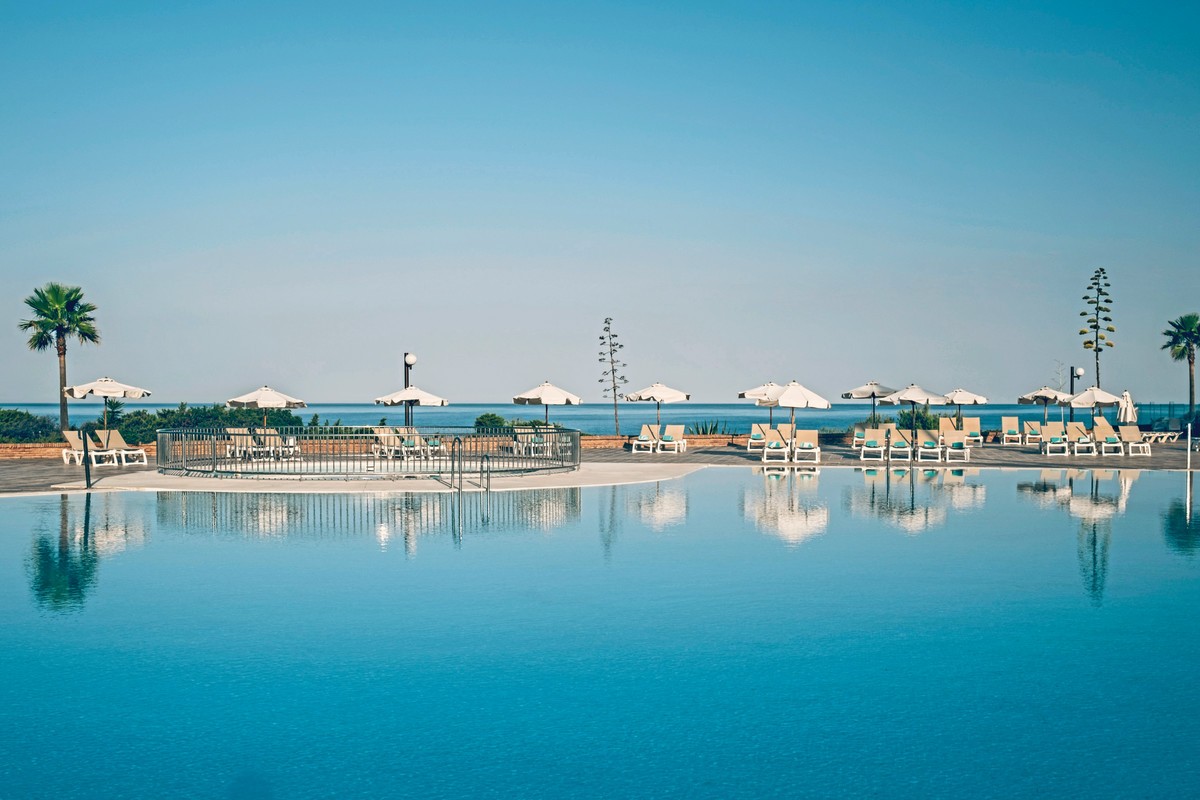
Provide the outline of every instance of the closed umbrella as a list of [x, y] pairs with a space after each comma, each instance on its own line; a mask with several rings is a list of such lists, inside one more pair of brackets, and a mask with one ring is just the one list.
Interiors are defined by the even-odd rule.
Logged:
[[521, 394], [514, 396], [513, 403], [524, 405], [545, 405], [545, 419], [548, 424], [548, 405], [578, 405], [582, 402], [580, 397], [572, 394], [552, 384], [547, 381]]
[[691, 399], [689, 394], [667, 386], [657, 381], [650, 386], [638, 391], [624, 395], [627, 401], [642, 402], [652, 401], [656, 403], [656, 423], [661, 424], [660, 414], [661, 404], [687, 401]]
[[872, 399], [872, 407], [871, 418], [873, 422], [877, 419], [876, 412], [876, 400], [883, 397], [893, 394], [896, 390], [882, 385], [874, 381], [870, 381], [863, 385], [842, 393], [842, 399]]
[[227, 400], [227, 406], [234, 408], [254, 408], [263, 410], [263, 426], [266, 426], [266, 410], [271, 409], [279, 409], [302, 408], [308, 406], [305, 402], [282, 393], [267, 386], [263, 386], [255, 391]]
[[773, 409], [776, 405], [775, 398], [783, 387], [770, 381], [753, 388], [738, 393], [738, 399], [754, 399], [757, 406], [769, 408], [769, 424], [773, 424]]
[[1048, 386], [1044, 386], [1034, 391], [1020, 396], [1017, 400], [1018, 404], [1025, 405], [1041, 404], [1044, 408], [1043, 425], [1048, 421], [1048, 404], [1060, 404], [1070, 399], [1071, 395]]
[[961, 426], [962, 414], [961, 405], [976, 405], [989, 403], [986, 397], [973, 393], [961, 388], [957, 388], [945, 395], [946, 403], [957, 406], [957, 424]]
[[413, 386], [409, 386], [392, 394], [374, 399], [375, 404], [391, 406], [397, 405], [444, 406], [448, 405], [449, 401]]
[[779, 407], [791, 409], [791, 423], [794, 428], [795, 418], [795, 409], [800, 408], [829, 409], [831, 405], [829, 401], [795, 381], [790, 381], [775, 398], [775, 402]]
[[1118, 407], [1118, 412], [1117, 417], [1120, 424], [1132, 425], [1137, 424], [1138, 412], [1136, 407], [1131, 397], [1130, 392], [1127, 390], [1122, 393]]
[[[148, 390], [120, 383], [109, 377], [102, 377], [92, 382], [64, 389], [64, 393], [68, 398], [81, 399], [88, 396], [93, 396], [103, 398], [128, 398], [135, 399], [147, 397], [153, 394]], [[107, 431], [107, 403], [104, 405], [104, 427]]]
[[918, 404], [945, 405], [947, 401], [946, 396], [928, 391], [915, 384], [910, 384], [908, 387], [880, 399], [880, 404], [893, 405], [910, 404], [912, 412], [911, 418], [913, 442], [916, 441], [916, 428], [915, 409]]

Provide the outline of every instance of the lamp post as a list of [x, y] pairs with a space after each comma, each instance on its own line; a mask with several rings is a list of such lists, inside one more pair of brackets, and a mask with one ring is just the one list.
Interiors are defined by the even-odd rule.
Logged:
[[[404, 355], [404, 389], [410, 388], [410, 373], [412, 368], [418, 360], [415, 354], [406, 352]], [[412, 427], [412, 401], [405, 401], [404, 418], [406, 427]]]
[[[1075, 395], [1075, 382], [1077, 378], [1082, 378], [1085, 372], [1084, 368], [1071, 366], [1069, 375], [1070, 379], [1069, 390], [1072, 397]], [[1074, 407], [1072, 406], [1069, 413], [1070, 415], [1069, 420], [1073, 422], [1074, 420]]]

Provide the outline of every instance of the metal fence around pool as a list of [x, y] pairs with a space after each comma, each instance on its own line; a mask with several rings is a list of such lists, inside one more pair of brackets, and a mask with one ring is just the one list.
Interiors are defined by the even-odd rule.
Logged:
[[157, 466], [161, 473], [213, 477], [351, 479], [395, 479], [407, 477], [437, 477], [461, 483], [464, 477], [484, 483], [491, 475], [578, 469], [580, 461], [580, 431], [552, 427], [434, 428], [318, 426], [271, 428], [198, 428], [158, 430]]

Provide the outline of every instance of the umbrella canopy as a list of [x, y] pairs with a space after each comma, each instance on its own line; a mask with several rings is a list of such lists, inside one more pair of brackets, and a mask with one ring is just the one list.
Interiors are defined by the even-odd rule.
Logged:
[[[102, 377], [94, 381], [76, 386], [64, 388], [64, 394], [69, 398], [80, 399], [90, 396], [105, 398], [141, 398], [150, 396], [152, 392], [148, 390], [120, 383], [109, 377]], [[104, 408], [104, 426], [107, 430], [107, 402]]]
[[409, 387], [383, 397], [376, 398], [374, 402], [378, 404], [391, 406], [409, 403], [422, 406], [445, 406], [449, 404], [448, 400], [424, 391], [414, 386]]
[[545, 405], [545, 418], [548, 423], [548, 405], [578, 405], [582, 402], [580, 397], [572, 394], [546, 381], [536, 387], [513, 397], [513, 403], [523, 405]]
[[872, 399], [872, 420], [876, 415], [876, 399], [884, 397], [893, 394], [896, 390], [882, 385], [875, 381], [870, 381], [863, 385], [842, 393], [841, 397], [844, 399]]
[[893, 405], [910, 404], [912, 411], [911, 417], [913, 440], [915, 442], [916, 425], [915, 410], [917, 404], [944, 405], [948, 402], [946, 396], [928, 391], [915, 384], [911, 384], [904, 389], [879, 399], [880, 404]]
[[275, 409], [302, 408], [308, 405], [303, 401], [286, 395], [267, 386], [264, 386], [254, 391], [228, 400], [226, 405], [233, 408], [254, 408], [263, 410], [263, 425], [266, 426], [266, 409]]
[[660, 413], [662, 403], [670, 403], [686, 401], [690, 400], [690, 394], [666, 386], [659, 381], [650, 386], [638, 391], [624, 395], [627, 401], [642, 402], [652, 401], [656, 403], [656, 422], [661, 424]]
[[1118, 423], [1132, 425], [1137, 423], [1138, 413], [1137, 409], [1128, 390], [1125, 390], [1122, 395], [1118, 407]]
[[1044, 414], [1043, 425], [1048, 420], [1048, 404], [1060, 404], [1070, 399], [1070, 394], [1052, 388], [1048, 386], [1044, 386], [1036, 390], [1018, 397], [1017, 404], [1026, 405], [1041, 404], [1044, 408]]
[[791, 422], [794, 427], [795, 417], [795, 409], [802, 408], [829, 409], [831, 405], [829, 401], [795, 381], [791, 381], [775, 396], [774, 401], [777, 406], [791, 409]]
[[773, 425], [773, 410], [776, 405], [775, 399], [783, 387], [771, 381], [769, 381], [756, 387], [738, 393], [738, 399], [753, 399], [758, 407], [769, 407], [769, 422]]
[[956, 388], [945, 395], [946, 403], [957, 406], [957, 417], [961, 423], [962, 416], [961, 405], [972, 405], [987, 404], [988, 400], [986, 397], [973, 393], [961, 388]]
[[1089, 388], [1059, 404], [1066, 405], [1072, 408], [1091, 408], [1095, 417], [1097, 407], [1110, 407], [1120, 404], [1121, 398], [1097, 387], [1089, 387]]

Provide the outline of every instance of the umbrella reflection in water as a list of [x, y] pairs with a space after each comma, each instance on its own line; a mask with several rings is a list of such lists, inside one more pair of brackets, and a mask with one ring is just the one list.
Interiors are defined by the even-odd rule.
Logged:
[[762, 489], [743, 488], [741, 500], [743, 517], [761, 531], [775, 536], [790, 546], [797, 546], [806, 540], [821, 535], [827, 529], [829, 521], [829, 508], [818, 496], [819, 469], [778, 469], [755, 467], [754, 472], [763, 476]]

